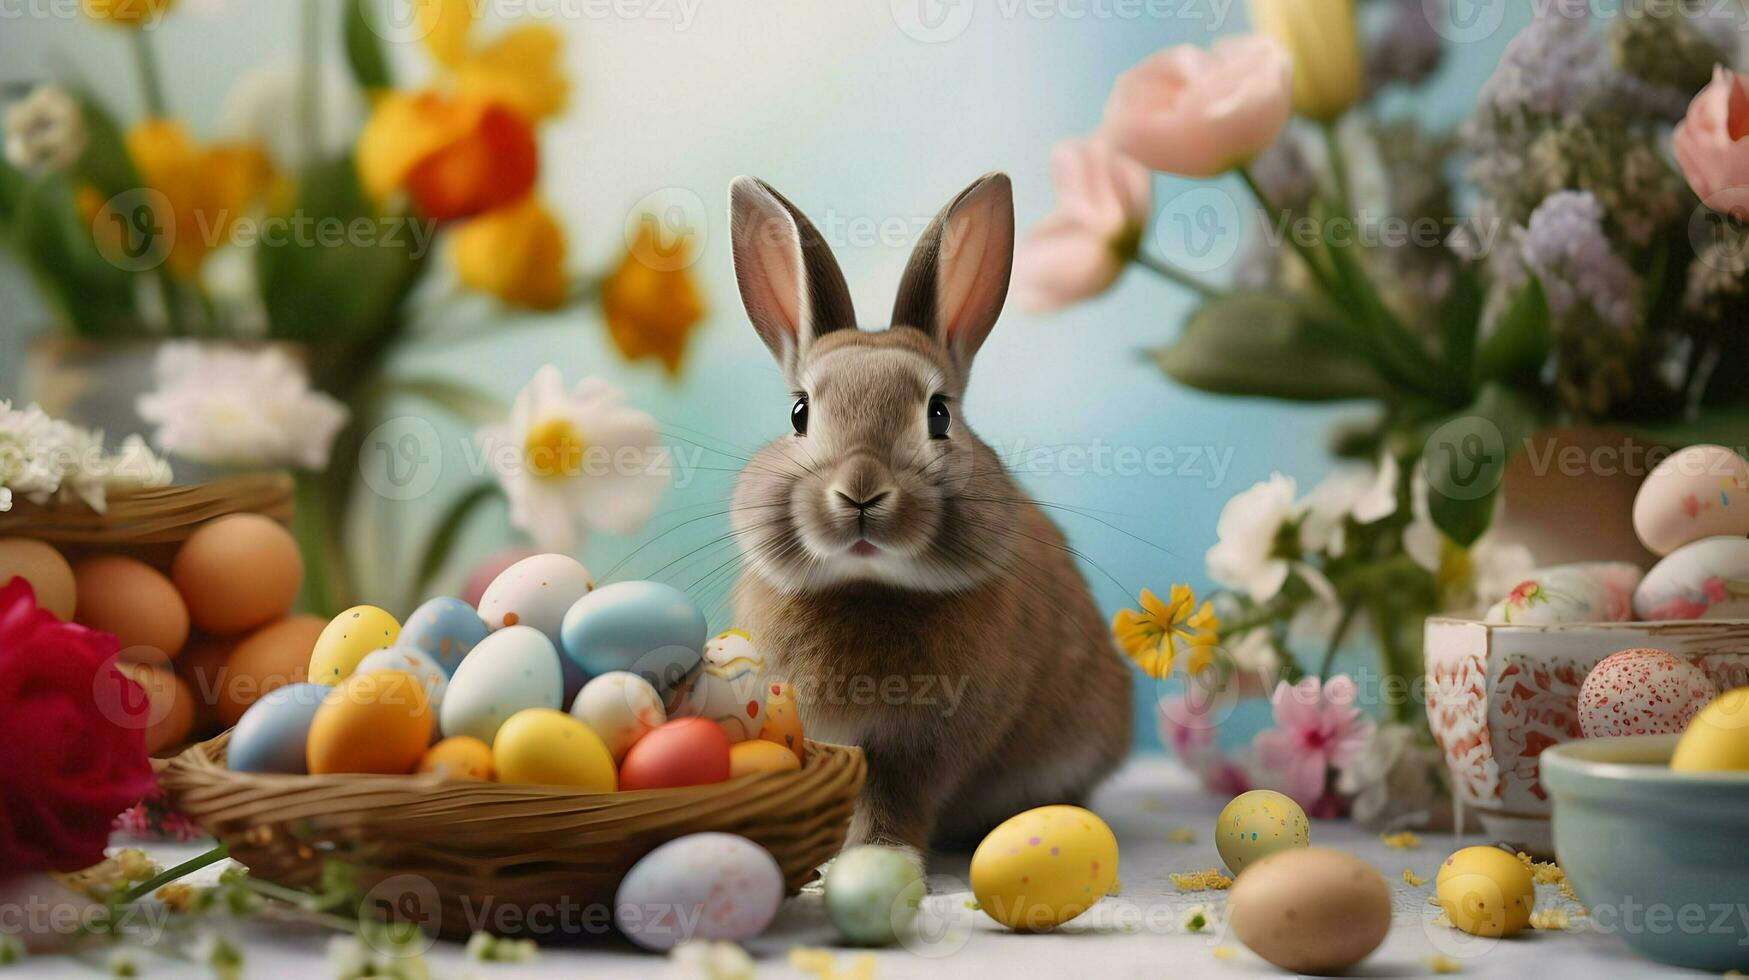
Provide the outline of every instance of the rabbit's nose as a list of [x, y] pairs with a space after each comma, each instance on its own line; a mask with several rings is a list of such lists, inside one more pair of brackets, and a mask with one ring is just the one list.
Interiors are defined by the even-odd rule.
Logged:
[[894, 491], [887, 471], [873, 460], [864, 457], [847, 462], [830, 489], [831, 500], [835, 505], [862, 514], [890, 499]]

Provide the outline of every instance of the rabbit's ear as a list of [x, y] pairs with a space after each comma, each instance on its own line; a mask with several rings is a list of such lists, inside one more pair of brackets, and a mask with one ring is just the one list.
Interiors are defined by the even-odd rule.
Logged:
[[1007, 296], [1014, 251], [1014, 219], [1011, 181], [1000, 172], [984, 175], [964, 190], [931, 222], [916, 246], [903, 276], [893, 314], [892, 325], [918, 328], [944, 342], [963, 371], [994, 325]]
[[855, 316], [846, 282], [826, 242], [807, 218], [769, 185], [755, 178], [742, 176], [732, 182], [730, 190], [730, 221], [734, 264], [743, 302], [756, 331], [786, 371], [793, 367], [798, 353], [819, 336], [833, 330], [855, 327]]

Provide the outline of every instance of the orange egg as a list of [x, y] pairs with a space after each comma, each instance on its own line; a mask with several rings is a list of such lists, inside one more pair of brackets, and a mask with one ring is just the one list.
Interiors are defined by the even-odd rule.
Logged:
[[99, 556], [80, 561], [73, 568], [78, 595], [84, 598], [77, 604], [75, 620], [82, 625], [115, 635], [125, 659], [152, 659], [160, 655], [174, 658], [187, 642], [190, 616], [181, 596], [167, 577], [141, 561], [119, 556]]
[[232, 723], [222, 720], [219, 710], [219, 700], [225, 679], [228, 675], [226, 664], [236, 645], [236, 638], [196, 634], [191, 638], [184, 650], [174, 661], [174, 670], [191, 691], [195, 707], [195, 722], [197, 731], [217, 730]]
[[477, 780], [489, 781], [495, 778], [491, 749], [485, 742], [470, 736], [452, 736], [432, 745], [419, 762], [416, 772], [437, 774], [450, 779]]
[[414, 771], [430, 744], [433, 714], [421, 683], [409, 673], [387, 670], [351, 676], [327, 695], [312, 719], [306, 743], [307, 770], [311, 774], [342, 773], [406, 774]]
[[801, 763], [789, 749], [773, 741], [762, 739], [753, 739], [734, 744], [730, 747], [730, 779], [759, 772], [772, 772], [795, 771], [801, 769]]
[[670, 721], [649, 732], [632, 745], [619, 768], [618, 785], [619, 790], [636, 790], [710, 784], [728, 779], [730, 775], [729, 742], [721, 727], [711, 720], [699, 717], [689, 717]]
[[326, 626], [326, 621], [316, 616], [298, 615], [274, 622], [257, 630], [238, 642], [225, 667], [223, 682], [219, 688], [217, 706], [219, 716], [226, 726], [236, 725], [245, 710], [263, 695], [279, 687], [306, 681], [308, 662], [317, 638]]
[[15, 577], [24, 578], [32, 587], [37, 605], [47, 610], [64, 622], [73, 620], [76, 603], [75, 578], [71, 567], [62, 555], [48, 544], [33, 539], [19, 538], [0, 539], [0, 587]]
[[805, 750], [802, 727], [792, 688], [788, 683], [771, 683], [768, 687], [765, 708], [765, 720], [758, 739], [777, 743], [790, 749], [799, 763], [805, 763]]
[[187, 741], [194, 724], [195, 710], [194, 699], [186, 684], [172, 672], [145, 664], [117, 662], [117, 668], [142, 688], [148, 700], [145, 739], [147, 752], [154, 754]]
[[295, 540], [283, 526], [263, 515], [237, 514], [220, 518], [201, 527], [185, 541], [173, 560], [171, 576], [186, 601], [192, 621], [202, 630], [222, 634], [251, 630], [287, 614], [302, 588], [304, 565]]

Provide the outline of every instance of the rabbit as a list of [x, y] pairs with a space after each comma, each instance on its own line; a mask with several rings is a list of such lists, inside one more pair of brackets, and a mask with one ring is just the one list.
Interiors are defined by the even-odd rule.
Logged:
[[806, 733], [818, 739], [863, 747], [869, 771], [851, 823], [848, 843], [899, 846], [921, 865], [928, 849], [967, 850], [1003, 819], [1036, 805], [1078, 802], [1127, 755], [1131, 722], [1130, 677], [1060, 531], [1024, 494], [994, 452], [967, 427], [961, 407], [971, 361], [997, 320], [1009, 286], [1014, 240], [1012, 189], [1007, 175], [992, 172], [969, 185], [926, 227], [904, 273], [888, 330], [859, 329], [846, 282], [827, 244], [806, 217], [770, 186], [752, 177], [736, 178], [730, 192], [733, 260], [745, 311], [793, 390], [792, 431], [759, 451], [736, 478], [730, 525], [745, 562], [733, 595], [738, 624], [759, 641], [774, 680], [792, 683]]

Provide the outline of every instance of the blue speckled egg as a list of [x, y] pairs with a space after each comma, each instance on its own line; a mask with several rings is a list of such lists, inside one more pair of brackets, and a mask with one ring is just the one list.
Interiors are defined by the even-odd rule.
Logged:
[[632, 941], [650, 950], [665, 951], [687, 940], [743, 941], [762, 933], [775, 915], [784, 893], [783, 875], [776, 861], [766, 850], [742, 836], [708, 831], [684, 836], [658, 846], [633, 865], [617, 888], [614, 907], [614, 924]]
[[528, 708], [559, 708], [562, 703], [562, 675], [559, 655], [541, 631], [525, 626], [510, 626], [493, 633], [475, 647], [451, 677], [440, 714], [440, 727], [442, 736], [468, 735], [491, 745], [499, 727], [514, 714]]
[[707, 631], [705, 616], [685, 594], [670, 586], [652, 581], [630, 581], [603, 586], [580, 598], [566, 613], [562, 628], [563, 649], [567, 656], [592, 677], [620, 669], [642, 675], [666, 697], [699, 662]]
[[316, 712], [333, 688], [313, 683], [298, 683], [280, 687], [262, 696], [244, 712], [231, 734], [227, 750], [227, 764], [231, 770], [241, 772], [303, 774], [307, 771], [305, 749], [310, 726]]
[[429, 655], [448, 675], [452, 675], [462, 660], [489, 632], [485, 623], [472, 606], [454, 597], [441, 596], [430, 599], [418, 607], [407, 619], [398, 638], [398, 644], [419, 648]]
[[840, 933], [851, 943], [874, 946], [888, 945], [909, 929], [916, 917], [926, 889], [920, 869], [912, 858], [892, 847], [859, 846], [844, 851], [830, 865], [824, 881], [824, 903], [829, 917]]

